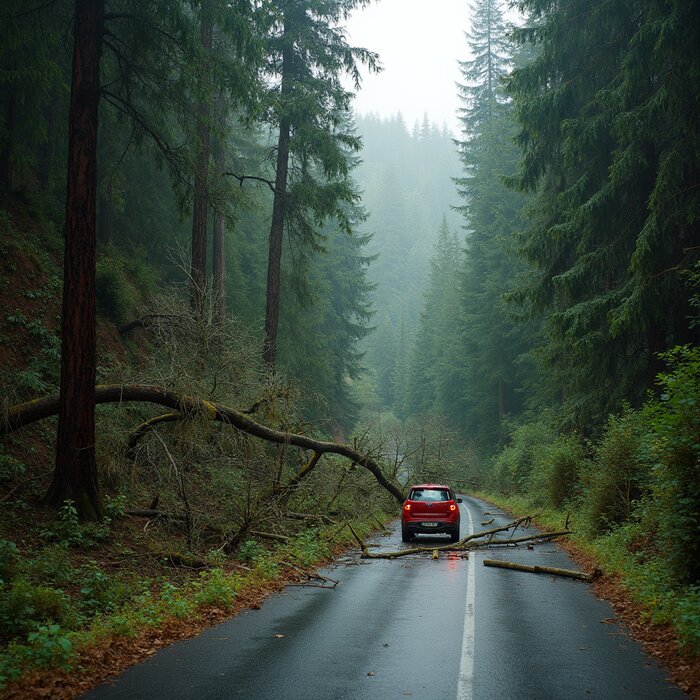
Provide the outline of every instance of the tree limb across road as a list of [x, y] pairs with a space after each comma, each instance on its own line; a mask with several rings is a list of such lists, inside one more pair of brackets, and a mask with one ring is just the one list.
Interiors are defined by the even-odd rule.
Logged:
[[[203, 417], [224, 423], [255, 437], [277, 444], [287, 444], [312, 451], [319, 456], [326, 453], [338, 454], [367, 469], [384, 488], [401, 504], [404, 500], [404, 495], [399, 487], [387, 478], [376, 461], [347, 444], [316, 440], [308, 436], [276, 430], [254, 420], [240, 411], [214, 402], [147, 385], [97, 385], [95, 393], [95, 404], [138, 402], [154, 403], [180, 412], [182, 419]], [[57, 394], [11, 406], [0, 417], [0, 435], [7, 434], [28, 424], [54, 415], [58, 412], [59, 398]], [[162, 421], [173, 419], [172, 414], [154, 419]]]
[[413, 554], [434, 553], [454, 551], [462, 551], [495, 545], [517, 545], [525, 543], [536, 543], [540, 541], [547, 541], [557, 537], [568, 535], [572, 532], [567, 530], [551, 533], [541, 533], [506, 539], [493, 539], [493, 535], [505, 531], [512, 530], [512, 535], [520, 527], [528, 527], [533, 516], [526, 516], [501, 526], [468, 535], [457, 542], [436, 547], [432, 546], [408, 548], [389, 552], [369, 552], [368, 547], [349, 524], [349, 526], [362, 551], [362, 558], [371, 559], [393, 559]]

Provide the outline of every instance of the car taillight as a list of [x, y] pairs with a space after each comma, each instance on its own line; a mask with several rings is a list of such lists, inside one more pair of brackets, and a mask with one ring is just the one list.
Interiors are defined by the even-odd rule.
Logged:
[[454, 504], [451, 504], [449, 507], [450, 511], [455, 511], [457, 508], [458, 507]]
[[404, 510], [409, 511], [411, 510], [411, 504], [407, 503], [404, 506]]

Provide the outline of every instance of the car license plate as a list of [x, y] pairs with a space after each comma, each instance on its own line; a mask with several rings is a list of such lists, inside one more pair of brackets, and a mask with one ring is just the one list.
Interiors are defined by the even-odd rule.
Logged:
[[439, 523], [435, 522], [422, 522], [422, 526], [427, 527], [437, 527]]

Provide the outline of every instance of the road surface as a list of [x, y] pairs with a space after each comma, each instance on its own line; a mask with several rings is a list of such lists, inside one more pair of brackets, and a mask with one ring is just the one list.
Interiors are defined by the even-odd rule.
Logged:
[[[491, 549], [463, 556], [443, 556], [437, 561], [413, 555], [397, 560], [361, 560], [349, 555], [321, 573], [340, 581], [334, 590], [292, 586], [268, 599], [260, 610], [248, 611], [190, 640], [174, 644], [83, 696], [91, 700], [254, 698], [293, 700], [395, 698], [478, 700], [539, 700], [581, 698], [679, 700], [688, 697], [665, 679], [665, 673], [617, 626], [612, 609], [593, 595], [587, 583], [482, 566], [483, 558], [496, 558], [575, 569], [565, 553], [552, 544], [541, 544], [530, 550], [525, 548]], [[494, 509], [478, 499], [463, 497], [461, 535], [480, 530]], [[383, 550], [403, 548], [397, 522], [388, 534], [375, 540]], [[430, 535], [422, 540], [448, 543], [446, 538]], [[489, 528], [510, 520], [502, 513]]]

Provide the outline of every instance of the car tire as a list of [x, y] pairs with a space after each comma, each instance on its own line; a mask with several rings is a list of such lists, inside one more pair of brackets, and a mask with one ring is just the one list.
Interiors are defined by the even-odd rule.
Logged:
[[406, 526], [402, 524], [402, 541], [405, 542], [410, 542], [412, 538], [412, 535]]
[[459, 540], [459, 529], [454, 529], [450, 534], [450, 540], [453, 544]]

